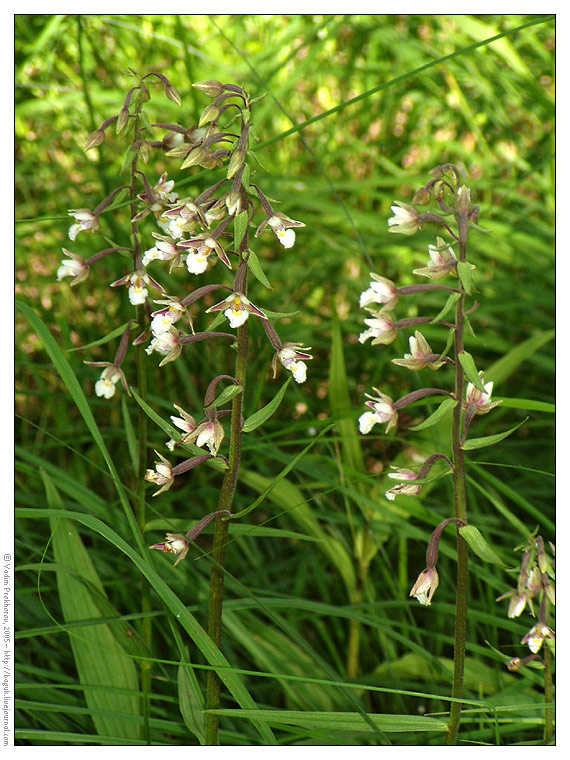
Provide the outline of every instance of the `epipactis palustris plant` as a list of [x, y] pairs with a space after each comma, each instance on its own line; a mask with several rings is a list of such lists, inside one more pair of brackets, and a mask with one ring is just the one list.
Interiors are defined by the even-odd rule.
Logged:
[[[414, 329], [409, 339], [409, 352], [392, 362], [413, 372], [429, 370], [428, 375], [445, 367], [453, 368], [454, 382], [450, 389], [429, 386], [414, 391], [396, 400], [376, 387], [367, 395], [366, 410], [359, 418], [360, 432], [368, 435], [377, 424], [385, 424], [385, 433], [398, 427], [399, 411], [423, 399], [440, 395], [444, 398], [435, 411], [421, 425], [423, 429], [438, 422], [447, 414], [452, 414], [452, 428], [449, 454], [435, 453], [428, 457], [417, 470], [393, 467], [388, 476], [398, 482], [385, 493], [389, 500], [408, 495], [419, 496], [429, 474], [431, 481], [450, 472], [454, 482], [454, 514], [440, 523], [434, 531], [427, 550], [426, 567], [419, 575], [410, 592], [422, 605], [430, 605], [440, 580], [436, 568], [439, 543], [443, 529], [452, 522], [456, 527], [458, 558], [454, 669], [451, 707], [447, 743], [456, 743], [460, 721], [466, 636], [468, 577], [468, 544], [476, 553], [484, 539], [474, 526], [468, 524], [465, 467], [465, 455], [470, 449], [493, 443], [492, 437], [470, 441], [468, 435], [477, 416], [490, 413], [501, 401], [492, 401], [493, 381], [485, 381], [484, 372], [478, 372], [473, 357], [464, 349], [464, 336], [469, 314], [477, 309], [479, 303], [466, 304], [476, 291], [472, 278], [473, 264], [467, 259], [469, 231], [478, 220], [479, 208], [473, 204], [469, 187], [462, 183], [459, 172], [451, 163], [436, 167], [431, 173], [432, 179], [415, 193], [411, 204], [397, 202], [392, 207], [393, 216], [388, 220], [389, 232], [410, 236], [422, 229], [435, 226], [440, 233], [429, 246], [426, 266], [414, 270], [415, 275], [425, 278], [430, 282], [400, 287], [385, 277], [372, 272], [369, 287], [360, 295], [360, 306], [371, 315], [364, 320], [366, 328], [358, 337], [361, 343], [371, 340], [371, 345], [386, 345], [392, 343], [403, 329]], [[448, 298], [438, 315], [397, 319], [395, 313], [402, 299], [438, 290]], [[421, 326], [435, 322], [449, 329], [449, 338], [443, 350], [434, 350], [421, 331]], [[534, 653], [544, 639], [552, 639], [546, 619], [542, 616], [524, 640]], [[512, 610], [520, 611], [533, 594], [524, 581], [523, 587], [516, 591], [511, 604]], [[541, 592], [547, 601], [552, 595], [548, 583]], [[431, 203], [437, 204], [436, 212], [421, 209]]]
[[[153, 497], [170, 490], [176, 478], [211, 460], [216, 460], [223, 475], [217, 506], [185, 534], [167, 533], [166, 538], [149, 548], [177, 556], [175, 565], [186, 557], [190, 544], [210, 522], [215, 521], [208, 632], [215, 644], [220, 647], [225, 551], [240, 461], [244, 423], [243, 403], [248, 361], [248, 324], [251, 319], [259, 320], [273, 349], [272, 373], [274, 378], [280, 364], [298, 384], [306, 380], [310, 348], [297, 341], [282, 341], [266, 312], [250, 299], [247, 285], [250, 273], [266, 287], [271, 287], [251, 246], [252, 238], [271, 230], [284, 250], [293, 247], [297, 229], [305, 226], [278, 210], [253, 179], [248, 161], [251, 140], [257, 138], [251, 119], [254, 99], [240, 86], [210, 80], [193, 85], [212, 100], [201, 115], [198, 124], [188, 127], [166, 123], [151, 124], [142, 107], [150, 97], [150, 84], [158, 84], [170, 100], [181, 106], [181, 97], [163, 74], [153, 72], [137, 79], [117, 115], [106, 120], [87, 140], [85, 150], [100, 146], [110, 125], [131, 141], [123, 170], [130, 172], [130, 182], [117, 188], [93, 210], [82, 208], [69, 211], [75, 221], [68, 233], [73, 242], [82, 232], [95, 233], [101, 228], [101, 218], [122, 191], [129, 192], [130, 242], [124, 246], [106, 248], [87, 259], [64, 248], [65, 257], [57, 273], [58, 280], [71, 276], [71, 286], [85, 281], [96, 264], [107, 256], [128, 250], [132, 256], [132, 268], [110, 286], [126, 290], [126, 296], [137, 312], [125, 330], [113, 362], [86, 362], [104, 368], [95, 385], [95, 395], [111, 400], [119, 383], [130, 393], [123, 366], [130, 345], [138, 346], [138, 378], [137, 399], [144, 401], [147, 383], [145, 354], [160, 357], [158, 367], [183, 359], [186, 345], [226, 340], [234, 374], [221, 374], [208, 381], [202, 412], [196, 418], [175, 402], [171, 438], [164, 445], [173, 454], [188, 448], [196, 454], [175, 464], [158, 451], [154, 468], [147, 468], [143, 479], [158, 487]], [[165, 172], [152, 182], [139, 164], [148, 162], [153, 152], [181, 160], [180, 170], [196, 167], [212, 171], [216, 180], [193, 198], [179, 193]], [[186, 274], [179, 294], [170, 294], [148, 269], [166, 267], [170, 273], [181, 270]], [[141, 405], [139, 416], [140, 451], [139, 478], [141, 485], [146, 455], [146, 417]], [[213, 670], [208, 674], [207, 709], [219, 706], [220, 682]], [[206, 719], [206, 744], [217, 744], [218, 717], [209, 714]], [[224, 277], [219, 283], [200, 285], [200, 276], [216, 267]], [[144, 243], [140, 225], [148, 217], [156, 226]], [[213, 319], [204, 331], [197, 330], [194, 323], [212, 313]], [[139, 524], [144, 529], [144, 497], [140, 491]], [[222, 299], [205, 309], [200, 302], [215, 300], [214, 293]], [[224, 398], [231, 402], [231, 409], [220, 410]], [[132, 341], [131, 332], [136, 322], [138, 335]], [[225, 440], [230, 445], [227, 455], [223, 453]]]

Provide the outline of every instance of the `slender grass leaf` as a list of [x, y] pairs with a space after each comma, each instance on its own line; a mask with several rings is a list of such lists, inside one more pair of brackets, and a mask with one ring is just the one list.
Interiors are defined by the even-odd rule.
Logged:
[[[217, 709], [205, 711], [209, 713], [224, 716], [252, 720], [265, 721], [277, 725], [283, 724], [304, 727], [310, 729], [322, 729], [332, 731], [349, 731], [374, 732], [371, 727], [360, 713], [280, 710], [251, 710]], [[421, 716], [407, 715], [377, 714], [369, 713], [368, 717], [379, 731], [386, 732], [432, 731], [443, 732], [447, 731], [447, 724], [444, 720]]]
[[241, 468], [239, 476], [240, 480], [263, 494], [256, 503], [266, 499], [280, 507], [285, 513], [309, 534], [320, 540], [320, 548], [338, 570], [350, 592], [355, 588], [356, 577], [351, 557], [343, 543], [325, 532], [314, 515], [310, 506], [300, 490], [290, 482], [284, 479], [272, 480], [253, 472]]
[[[70, 642], [80, 683], [89, 686], [96, 685], [105, 687], [100, 690], [85, 689], [84, 695], [87, 705], [93, 711], [92, 718], [97, 731], [102, 736], [108, 735], [136, 739], [139, 735], [139, 728], [136, 721], [128, 718], [139, 717], [138, 681], [136, 668], [133, 661], [125, 652], [107, 625], [95, 625], [83, 627], [79, 633], [70, 633]], [[58, 517], [49, 517], [55, 561], [70, 568], [74, 573], [56, 571], [59, 597], [64, 620], [69, 622], [103, 616], [86, 587], [75, 578], [73, 574], [79, 575], [92, 585], [104, 596], [103, 586], [73, 521], [65, 519], [60, 496], [48, 475], [42, 471], [48, 506], [61, 510]], [[106, 717], [95, 713], [100, 710], [109, 712], [114, 717]], [[122, 693], [118, 690], [130, 690], [132, 694]]]
[[137, 473], [139, 465], [139, 449], [138, 442], [131, 419], [127, 400], [124, 394], [121, 399], [121, 407], [126, 440], [130, 459], [134, 472]]
[[481, 533], [475, 526], [469, 524], [459, 528], [459, 532], [474, 553], [481, 559], [488, 562], [502, 566], [506, 566], [500, 558], [489, 545]]
[[[120, 336], [122, 336], [129, 325], [129, 321], [113, 330], [108, 334], [99, 339], [79, 347], [68, 349], [68, 353], [90, 349], [107, 343]], [[131, 329], [135, 328], [137, 323], [131, 324]]]
[[15, 305], [26, 317], [41, 340], [42, 344], [67, 388], [98, 448], [102, 455], [111, 475], [120, 500], [134, 537], [138, 544], [140, 549], [144, 551], [144, 543], [121, 481], [92, 413], [84, 393], [65, 355], [42, 320], [28, 304], [16, 300]]
[[180, 437], [180, 430], [170, 423], [165, 420], [150, 407], [131, 387], [130, 390], [133, 397], [150, 419], [168, 435], [172, 438], [176, 439]]
[[495, 386], [507, 379], [518, 367], [522, 363], [530, 358], [543, 346], [552, 340], [555, 335], [555, 329], [539, 332], [530, 338], [516, 346], [486, 370], [485, 377], [487, 381], [492, 380]]
[[340, 322], [335, 312], [333, 316], [333, 322], [331, 354], [329, 377], [329, 398], [331, 409], [341, 441], [341, 454], [343, 467], [354, 473], [365, 473], [366, 471], [360, 438], [354, 417], [349, 391], [343, 345], [343, 340]]
[[204, 700], [194, 672], [190, 663], [187, 660], [179, 665], [177, 678], [178, 684], [178, 695], [180, 711], [185, 724], [189, 731], [196, 736], [201, 745], [205, 745], [205, 727]]
[[[231, 665], [187, 608], [186, 603], [179, 599], [169, 586], [146, 560], [115, 532], [101, 521], [89, 515], [71, 511], [65, 511], [66, 520], [79, 522], [97, 533], [129, 558], [133, 564], [152, 586], [155, 592], [188, 634], [206, 660], [217, 672], [222, 682], [242, 709], [255, 709], [255, 703], [238, 675], [234, 673]], [[37, 519], [61, 518], [61, 510], [23, 507], [16, 509], [16, 516], [20, 518]], [[264, 743], [268, 745], [275, 745], [276, 741], [270, 729], [261, 722], [257, 722], [256, 726]]]
[[264, 407], [248, 417], [245, 421], [243, 427], [243, 432], [250, 432], [258, 428], [272, 416], [280, 405], [288, 385], [292, 379], [290, 376], [285, 383], [271, 401]]
[[[250, 537], [282, 539], [304, 540], [314, 542], [320, 540], [313, 536], [283, 529], [267, 527], [260, 525], [251, 525], [234, 521], [232, 523], [232, 535], [238, 537]], [[163, 518], [159, 518], [150, 521], [145, 524], [145, 532], [154, 531], [187, 532], [189, 527], [187, 518], [183, 520], [178, 518], [169, 520]], [[215, 525], [211, 524], [203, 530], [203, 534], [213, 533]]]
[[464, 442], [461, 448], [464, 450], [471, 450], [488, 446], [493, 445], [509, 436], [525, 423], [529, 419], [527, 417], [514, 427], [502, 433], [478, 438], [469, 439]]

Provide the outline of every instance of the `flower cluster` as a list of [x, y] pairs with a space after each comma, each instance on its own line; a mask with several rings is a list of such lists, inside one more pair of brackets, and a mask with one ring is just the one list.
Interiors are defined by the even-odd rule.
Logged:
[[[252, 99], [243, 87], [211, 81], [196, 84], [198, 90], [214, 99], [203, 111], [198, 124], [186, 128], [178, 124], [154, 124], [152, 133], [143, 107], [150, 96], [149, 83], [162, 85], [166, 96], [180, 107], [181, 99], [164, 74], [154, 72], [138, 78], [138, 83], [129, 90], [118, 114], [104, 121], [87, 139], [85, 151], [103, 145], [106, 130], [114, 123], [118, 132], [133, 136], [124, 169], [130, 168], [130, 183], [117, 188], [94, 209], [82, 208], [68, 211], [74, 221], [68, 235], [73, 242], [81, 232], [97, 233], [104, 212], [113, 210], [112, 203], [122, 191], [128, 190], [131, 248], [106, 248], [85, 260], [80, 254], [63, 249], [65, 256], [56, 274], [59, 281], [69, 277], [73, 287], [86, 279], [96, 263], [117, 251], [128, 251], [132, 257], [131, 269], [109, 286], [125, 286], [130, 304], [136, 308], [136, 318], [128, 323], [113, 362], [86, 362], [103, 370], [95, 385], [96, 395], [107, 400], [113, 397], [119, 382], [131, 393], [122, 367], [130, 345], [143, 345], [147, 355], [160, 355], [159, 367], [179, 359], [185, 345], [228, 337], [235, 350], [235, 376], [219, 375], [209, 382], [204, 398], [203, 417], [199, 421], [177, 404], [167, 448], [172, 452], [187, 448], [195, 455], [175, 465], [158, 451], [156, 461], [143, 478], [157, 488], [153, 497], [172, 489], [176, 477], [213, 458], [218, 469], [229, 470], [230, 462], [219, 452], [225, 437], [223, 418], [231, 413], [231, 450], [240, 448], [243, 423], [241, 400], [247, 373], [247, 320], [254, 316], [263, 326], [274, 351], [272, 366], [274, 377], [279, 363], [300, 384], [307, 379], [307, 361], [313, 358], [300, 342], [282, 342], [265, 312], [253, 303], [248, 294], [248, 271], [260, 272], [256, 255], [250, 248], [250, 241], [270, 229], [284, 249], [290, 249], [296, 242], [296, 230], [305, 225], [274, 208], [273, 203], [252, 180], [248, 161], [250, 138], [254, 134], [251, 118]], [[153, 184], [139, 166], [148, 163], [154, 149], [182, 160], [180, 171], [196, 165], [205, 169], [226, 168], [225, 176], [196, 195], [183, 195], [164, 171]], [[177, 563], [187, 555], [189, 543], [215, 516], [230, 516], [226, 509], [205, 517], [187, 534], [168, 533], [164, 541], [150, 547], [177, 556]], [[170, 295], [153, 274], [166, 264], [169, 276], [181, 269], [191, 278], [183, 296]], [[224, 297], [212, 306], [205, 302], [201, 315], [214, 315], [208, 329], [195, 332], [196, 304], [219, 290], [224, 291]], [[232, 279], [229, 285], [221, 281], [194, 286], [201, 276], [208, 275], [221, 263], [221, 272]], [[225, 319], [236, 333], [218, 332], [213, 328]], [[231, 385], [215, 396], [219, 381], [228, 381]], [[155, 139], [154, 129], [167, 130], [161, 141]], [[137, 323], [140, 333], [131, 341], [130, 330]], [[221, 491], [231, 504], [230, 490], [224, 486]], [[232, 399], [232, 411], [218, 409]], [[239, 455], [230, 459], [233, 467], [239, 467]], [[138, 362], [140, 384], [145, 362]], [[237, 472], [231, 472], [228, 482], [237, 482]], [[154, 223], [155, 229], [147, 230], [145, 219]]]
[[[547, 623], [547, 605], [555, 605], [554, 566], [554, 559], [550, 557], [546, 551], [543, 538], [538, 535], [530, 538], [527, 544], [524, 548], [516, 587], [497, 598], [497, 602], [509, 598], [508, 617], [513, 618], [519, 617], [524, 611], [528, 604], [531, 614], [535, 616], [533, 601], [538, 601], [539, 607], [538, 623], [534, 624], [520, 642], [528, 646], [532, 654], [538, 653], [544, 641], [554, 639], [555, 634]], [[554, 555], [554, 546], [550, 544], [551, 551]]]
[[[371, 341], [370, 345], [386, 345], [395, 341], [403, 329], [413, 328], [413, 334], [409, 336], [409, 351], [401, 358], [392, 359], [392, 363], [413, 372], [436, 371], [449, 366], [455, 370], [454, 391], [430, 387], [421, 388], [395, 400], [377, 387], [365, 394], [367, 410], [359, 417], [359, 429], [362, 434], [369, 434], [376, 424], [385, 424], [385, 433], [398, 428], [399, 410], [433, 394], [440, 394], [446, 397], [439, 408], [421, 424], [424, 428], [436, 423], [440, 417], [454, 408], [455, 441], [463, 448], [470, 424], [477, 415], [487, 414], [501, 402], [491, 400], [493, 385], [491, 381], [484, 384], [482, 372], [477, 373], [472, 357], [466, 354], [463, 345], [464, 306], [465, 298], [471, 291], [471, 271], [475, 268], [466, 261], [467, 233], [470, 222], [478, 219], [478, 208], [472, 205], [470, 190], [461, 184], [458, 170], [449, 163], [432, 171], [433, 179], [417, 191], [411, 204], [396, 202], [390, 207], [394, 215], [388, 219], [388, 232], [410, 236], [432, 224], [448, 231], [449, 240], [437, 235], [434, 243], [428, 244], [428, 264], [412, 272], [431, 281], [400, 287], [383, 275], [371, 272], [369, 286], [360, 294], [359, 305], [370, 314], [364, 321], [366, 328], [359, 336], [359, 343]], [[400, 496], [417, 496], [421, 494], [425, 478], [436, 461], [443, 460], [449, 468], [436, 474], [435, 479], [451, 472], [454, 478], [458, 477], [455, 466], [444, 454], [433, 454], [424, 461], [418, 472], [407, 467], [393, 467], [388, 477], [399, 482], [386, 492], [386, 498], [391, 501]], [[401, 305], [403, 297], [439, 291], [448, 297], [448, 304], [437, 317], [423, 316], [396, 319], [395, 312]], [[426, 569], [418, 578], [411, 592], [422, 604], [429, 604], [439, 581], [433, 556]], [[449, 329], [449, 341], [443, 353], [433, 349], [419, 327], [434, 323]], [[425, 212], [417, 207], [428, 205], [432, 199], [437, 203], [442, 213]], [[455, 306], [456, 322], [446, 322], [443, 318]], [[455, 281], [453, 285], [442, 284], [445, 277]], [[463, 522], [456, 504], [456, 521]], [[451, 357], [446, 355], [452, 345], [454, 349]], [[458, 337], [458, 319], [462, 328]], [[454, 460], [459, 455], [454, 449]]]

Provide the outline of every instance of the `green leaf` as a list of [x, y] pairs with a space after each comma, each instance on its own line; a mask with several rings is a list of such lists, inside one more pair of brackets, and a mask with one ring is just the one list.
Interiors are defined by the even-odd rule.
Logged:
[[464, 539], [468, 544], [471, 550], [481, 559], [488, 562], [502, 566], [506, 566], [500, 558], [489, 545], [480, 532], [474, 525], [468, 525], [459, 527], [459, 532]]
[[243, 387], [239, 385], [232, 384], [224, 389], [214, 400], [209, 406], [204, 408], [204, 410], [214, 408], [216, 408], [225, 404], [236, 396], [243, 392]]
[[[138, 717], [139, 710], [137, 669], [132, 659], [119, 644], [108, 625], [97, 624], [83, 627], [79, 631], [69, 632], [70, 643], [80, 683], [84, 686], [85, 700], [92, 713], [93, 722], [99, 735], [136, 739], [139, 735]], [[104, 617], [85, 585], [73, 575], [80, 576], [106, 598], [103, 586], [73, 522], [64, 518], [65, 512], [58, 492], [48, 475], [42, 471], [48, 506], [57, 509], [57, 516], [50, 517], [50, 524], [55, 562], [72, 571], [56, 570], [58, 592], [64, 621], [71, 622]], [[106, 711], [110, 715], [103, 715], [99, 711]]]
[[520, 409], [528, 411], [536, 411], [554, 414], [556, 410], [555, 404], [547, 402], [537, 401], [530, 399], [526, 399], [498, 397], [494, 397], [494, 401], [501, 401], [502, 408], [509, 408]]
[[431, 324], [437, 323], [439, 321], [455, 306], [460, 297], [460, 293], [452, 293], [448, 298], [444, 306], [437, 316], [432, 319], [430, 323]]
[[236, 251], [238, 251], [243, 240], [248, 227], [249, 215], [248, 211], [244, 210], [236, 216], [234, 218], [233, 229], [234, 227], [234, 247]]
[[448, 397], [449, 398], [444, 399], [437, 409], [427, 418], [422, 422], [417, 425], [410, 427], [410, 430], [416, 431], [428, 428], [436, 424], [452, 409], [456, 406], [457, 402], [456, 400]]
[[186, 726], [191, 733], [195, 735], [201, 745], [205, 745], [205, 725], [204, 702], [194, 670], [189, 662], [182, 662], [178, 668], [178, 695], [180, 711]]
[[292, 379], [290, 376], [273, 399], [264, 407], [253, 414], [245, 420], [243, 427], [243, 432], [251, 432], [260, 426], [275, 413], [281, 402], [285, 393], [286, 389]]
[[133, 397], [141, 407], [148, 417], [170, 437], [176, 439], [180, 436], [180, 431], [173, 425], [165, 420], [152, 409], [132, 388], [129, 388]]
[[15, 305], [26, 317], [42, 342], [43, 346], [67, 388], [103, 458], [110, 473], [133, 535], [140, 549], [144, 550], [145, 546], [122, 483], [119, 477], [115, 466], [96, 423], [84, 393], [64, 353], [42, 320], [28, 304], [20, 301], [15, 301]]
[[552, 340], [555, 335], [555, 329], [547, 331], [539, 332], [515, 347], [504, 356], [488, 368], [485, 373], [486, 380], [492, 380], [495, 386], [508, 378], [519, 365], [531, 357], [544, 345]]
[[[290, 725], [302, 727], [314, 730], [375, 732], [361, 713], [279, 710], [251, 710], [217, 709], [205, 711], [211, 714], [235, 718], [263, 721], [277, 725]], [[414, 715], [379, 714], [369, 713], [368, 718], [379, 732], [435, 731], [444, 733], [447, 729], [446, 720]]]
[[[261, 525], [251, 525], [234, 521], [232, 523], [232, 536], [239, 537], [256, 537], [263, 538], [284, 539], [305, 540], [315, 542], [321, 540], [315, 537], [289, 530], [268, 527]], [[158, 518], [145, 523], [145, 532], [154, 531], [186, 532], [189, 528], [189, 520], [178, 518], [170, 519]], [[204, 529], [203, 534], [214, 533], [215, 526], [213, 523]]]
[[255, 252], [250, 249], [248, 257], [248, 266], [251, 271], [258, 281], [262, 284], [268, 289], [273, 289], [263, 270], [261, 266], [258, 258]]
[[[123, 335], [129, 324], [128, 322], [115, 329], [105, 336], [99, 339], [79, 347], [68, 349], [68, 353], [90, 349], [107, 343], [118, 337]], [[136, 328], [136, 323], [131, 325], [131, 329]]]
[[466, 262], [457, 262], [457, 272], [460, 280], [467, 295], [471, 295], [474, 288], [472, 277], [473, 266]]
[[[187, 602], [180, 599], [146, 559], [135, 551], [123, 538], [100, 520], [90, 515], [78, 512], [65, 511], [66, 520], [79, 522], [94, 531], [127, 557], [133, 565], [150, 583], [154, 591], [172, 614], [177, 622], [188, 634], [206, 660], [218, 673], [221, 680], [238, 704], [244, 709], [251, 709], [257, 707], [243, 683], [241, 676], [235, 673], [227, 660], [187, 608]], [[16, 509], [16, 518], [39, 520], [53, 517], [61, 518], [61, 510], [23, 507]], [[258, 722], [256, 727], [266, 745], [275, 745], [276, 741], [270, 729], [265, 725]], [[145, 549], [145, 558], [149, 551]]]
[[471, 450], [492, 445], [506, 438], [514, 432], [529, 419], [527, 417], [516, 426], [503, 433], [478, 438], [470, 439], [464, 442], [461, 448], [464, 450]]
[[139, 466], [139, 452], [138, 439], [135, 433], [131, 419], [129, 410], [129, 406], [126, 395], [122, 395], [121, 400], [121, 406], [124, 426], [129, 454], [134, 473], [137, 473]]
[[477, 370], [474, 360], [470, 353], [464, 351], [458, 355], [458, 357], [461, 365], [469, 381], [481, 392], [485, 392], [485, 389]]

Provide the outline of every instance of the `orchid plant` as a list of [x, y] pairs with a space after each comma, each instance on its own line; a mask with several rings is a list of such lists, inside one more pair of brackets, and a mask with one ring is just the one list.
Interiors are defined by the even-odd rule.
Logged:
[[[258, 319], [274, 352], [272, 368], [274, 378], [280, 364], [298, 384], [306, 380], [310, 348], [297, 341], [282, 341], [271, 320], [279, 315], [266, 312], [249, 299], [250, 274], [262, 285], [270, 286], [252, 246], [252, 239], [270, 229], [285, 250], [295, 245], [296, 230], [305, 225], [281, 213], [255, 182], [249, 162], [251, 140], [257, 139], [252, 120], [253, 98], [240, 86], [213, 81], [200, 82], [193, 86], [212, 101], [201, 114], [197, 125], [151, 123], [143, 107], [150, 97], [152, 84], [158, 84], [169, 99], [181, 107], [180, 95], [163, 74], [154, 72], [141, 77], [129, 91], [118, 114], [106, 120], [87, 140], [86, 151], [102, 145], [108, 129], [114, 124], [118, 134], [128, 138], [130, 145], [124, 168], [131, 180], [116, 189], [93, 210], [84, 208], [69, 211], [74, 220], [68, 235], [74, 243], [83, 233], [96, 234], [101, 227], [101, 216], [115, 208], [119, 194], [127, 192], [130, 217], [130, 242], [124, 246], [105, 248], [86, 260], [78, 253], [63, 249], [66, 256], [57, 272], [58, 281], [70, 276], [72, 287], [85, 281], [99, 260], [127, 250], [132, 258], [131, 269], [109, 286], [126, 289], [126, 294], [135, 311], [123, 334], [113, 362], [86, 362], [103, 370], [95, 385], [96, 396], [112, 400], [119, 384], [139, 402], [139, 489], [137, 497], [138, 523], [144, 533], [145, 517], [144, 480], [158, 488], [152, 496], [164, 494], [179, 477], [208, 462], [223, 473], [217, 508], [203, 518], [185, 534], [170, 533], [149, 548], [177, 556], [175, 566], [187, 556], [191, 542], [214, 520], [208, 636], [220, 648], [225, 553], [238, 475], [244, 430], [253, 430], [274, 412], [276, 404], [270, 403], [249, 422], [243, 416], [248, 360], [248, 320]], [[219, 374], [208, 382], [200, 419], [175, 403], [171, 422], [162, 425], [172, 435], [165, 445], [171, 454], [158, 453], [154, 468], [147, 467], [147, 356], [159, 355], [158, 367], [184, 359], [185, 346], [210, 341], [226, 341], [234, 374]], [[214, 173], [214, 181], [194, 198], [181, 193], [165, 172], [153, 181], [142, 167], [155, 152], [180, 161], [180, 171], [196, 166]], [[166, 267], [170, 273], [183, 269], [185, 276], [180, 292], [172, 295], [148, 269]], [[213, 670], [208, 676], [206, 708], [213, 709], [219, 705], [221, 683]], [[137, 354], [138, 376], [133, 388], [127, 379], [123, 363], [133, 346]], [[206, 718], [206, 744], [218, 744], [218, 717], [209, 713]], [[201, 285], [198, 278], [216, 267], [226, 276], [220, 282]], [[174, 464], [171, 455], [189, 449], [194, 455]], [[224, 298], [207, 308], [199, 305], [216, 293]], [[143, 232], [141, 225], [147, 217], [156, 225], [154, 230]], [[214, 318], [203, 330], [196, 329], [210, 314]], [[136, 323], [138, 335], [133, 340], [130, 332]], [[150, 642], [150, 630], [146, 628], [146, 641]], [[219, 409], [231, 401], [231, 409]]]
[[[444, 398], [433, 413], [416, 427], [423, 430], [451, 415], [451, 439], [448, 454], [437, 452], [428, 457], [417, 470], [394, 467], [388, 477], [400, 482], [385, 493], [390, 501], [403, 496], [419, 496], [425, 483], [451, 473], [454, 484], [454, 514], [441, 522], [434, 530], [427, 549], [426, 566], [413, 585], [409, 595], [423, 605], [430, 605], [440, 581], [436, 567], [440, 538], [445, 527], [453, 522], [457, 535], [457, 588], [453, 686], [447, 743], [455, 744], [459, 733], [465, 656], [468, 597], [468, 548], [486, 560], [491, 556], [490, 548], [476, 527], [468, 522], [465, 458], [470, 450], [492, 444], [510, 434], [515, 428], [499, 435], [474, 438], [469, 436], [476, 417], [492, 412], [502, 401], [492, 399], [493, 381], [485, 381], [484, 372], [477, 370], [474, 358], [464, 348], [464, 337], [469, 325], [468, 315], [479, 307], [475, 300], [468, 309], [467, 302], [477, 291], [471, 275], [475, 267], [468, 259], [468, 235], [478, 221], [479, 207], [473, 204], [469, 187], [462, 183], [458, 169], [452, 163], [434, 168], [431, 180], [416, 192], [411, 204], [397, 202], [392, 207], [393, 216], [388, 221], [389, 232], [409, 236], [432, 225], [444, 230], [445, 238], [436, 235], [435, 243], [428, 246], [429, 259], [425, 267], [414, 270], [414, 274], [429, 279], [428, 283], [400, 287], [384, 277], [372, 272], [369, 287], [360, 295], [360, 306], [370, 314], [364, 321], [367, 328], [359, 336], [360, 342], [381, 345], [391, 344], [402, 330], [413, 327], [414, 333], [409, 339], [409, 353], [391, 362], [412, 372], [452, 367], [454, 376], [453, 388], [424, 387], [395, 400], [377, 388], [367, 395], [366, 410], [359, 418], [360, 433], [367, 435], [378, 425], [385, 425], [385, 433], [397, 429], [401, 410], [423, 399], [440, 396]], [[543, 642], [552, 643], [554, 635], [549, 625], [548, 608], [555, 601], [543, 540], [539, 537], [526, 548], [518, 588], [504, 596], [511, 597], [509, 615], [518, 615], [533, 597], [541, 596], [541, 612], [538, 622], [523, 639], [535, 657]], [[440, 290], [448, 299], [438, 315], [396, 319], [395, 312], [402, 298]], [[433, 350], [419, 328], [430, 323], [438, 323], [448, 328], [448, 340], [444, 350]], [[432, 202], [437, 205], [437, 213], [420, 209]], [[527, 661], [517, 659], [511, 669], [521, 668]], [[451, 285], [441, 284], [445, 278], [455, 280]]]

